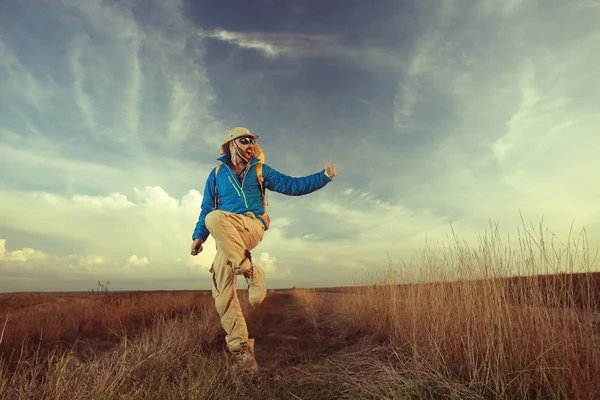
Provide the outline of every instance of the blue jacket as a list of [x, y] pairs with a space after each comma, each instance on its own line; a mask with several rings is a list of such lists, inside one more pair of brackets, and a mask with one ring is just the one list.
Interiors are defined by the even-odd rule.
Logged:
[[[210, 173], [205, 185], [203, 200], [201, 206], [201, 211], [191, 239], [201, 238], [203, 242], [210, 236], [205, 224], [205, 216], [214, 209], [215, 201], [215, 179], [219, 197], [219, 204], [218, 209], [238, 214], [242, 214], [249, 211], [253, 213], [266, 225], [265, 221], [260, 217], [265, 212], [259, 185], [254, 166], [259, 162], [258, 158], [253, 156], [250, 167], [241, 184], [236, 176], [226, 163], [230, 160], [230, 154], [226, 154], [218, 159], [222, 164], [215, 178], [215, 167]], [[291, 177], [279, 172], [263, 163], [264, 187], [269, 190], [291, 196], [306, 195], [322, 188], [332, 180], [323, 171], [304, 177]]]

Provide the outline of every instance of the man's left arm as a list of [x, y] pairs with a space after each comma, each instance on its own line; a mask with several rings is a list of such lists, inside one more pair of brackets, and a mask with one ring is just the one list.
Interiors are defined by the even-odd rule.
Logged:
[[311, 193], [322, 188], [330, 182], [331, 182], [334, 175], [331, 171], [327, 172], [327, 168], [320, 171], [320, 172], [303, 177], [292, 177], [282, 173], [264, 164], [263, 169], [264, 183], [266, 188], [272, 191], [291, 196], [299, 196]]

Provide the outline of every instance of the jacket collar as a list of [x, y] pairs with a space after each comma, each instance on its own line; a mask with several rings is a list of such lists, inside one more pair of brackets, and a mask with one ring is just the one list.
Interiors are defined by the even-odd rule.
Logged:
[[[231, 154], [229, 153], [227, 153], [216, 159], [218, 160], [225, 164], [231, 160]], [[260, 161], [260, 159], [253, 155], [250, 162], [251, 165], [256, 163]]]

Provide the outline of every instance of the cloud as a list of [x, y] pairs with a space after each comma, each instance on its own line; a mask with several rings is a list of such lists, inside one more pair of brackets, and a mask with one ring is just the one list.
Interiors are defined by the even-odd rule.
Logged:
[[[0, 80], [7, 83], [0, 96], [0, 151], [6, 155], [0, 175], [7, 185], [34, 187], [44, 190], [77, 193], [106, 191], [106, 182], [123, 183], [117, 190], [130, 189], [132, 180], [146, 184], [168, 181], [182, 190], [188, 186], [184, 172], [202, 163], [213, 163], [214, 158], [206, 149], [216, 146], [224, 129], [212, 114], [215, 95], [204, 69], [204, 50], [195, 28], [182, 12], [182, 2], [157, 3], [147, 9], [148, 18], [140, 19], [136, 16], [133, 2], [73, 1], [50, 2], [43, 18], [36, 14], [37, 6], [23, 4], [11, 11], [14, 18], [0, 29]], [[27, 19], [47, 30], [55, 32], [53, 37], [37, 36], [16, 21]], [[53, 47], [49, 40], [58, 40], [62, 45]], [[90, 183], [90, 174], [99, 178]], [[45, 175], [43, 182], [35, 177]]]
[[[593, 17], [574, 3], [555, 2], [549, 15], [539, 17], [540, 7], [548, 7], [540, 2], [489, 2], [473, 5], [458, 0], [440, 8], [426, 8], [429, 14], [427, 26], [415, 42], [398, 84], [395, 100], [395, 128], [402, 137], [420, 142], [419, 158], [409, 156], [410, 163], [399, 160], [398, 169], [411, 168], [411, 174], [395, 192], [400, 202], [413, 209], [430, 210], [436, 215], [483, 229], [489, 218], [510, 229], [519, 225], [519, 210], [534, 221], [544, 219], [559, 231], [567, 232], [573, 219], [581, 226], [594, 223], [599, 207], [593, 199], [600, 197], [598, 186], [591, 184], [593, 171], [600, 169], [600, 162], [591, 149], [600, 148], [600, 140], [593, 129], [600, 121], [594, 105], [600, 91], [600, 71], [590, 66], [600, 63], [600, 57], [592, 50], [600, 40], [600, 35]], [[556, 23], [565, 28], [557, 32]]]
[[[118, 266], [110, 266], [106, 259], [96, 254], [87, 253], [89, 254], [70, 254], [65, 257], [53, 257], [54, 259], [52, 263], [48, 262], [48, 266], [55, 267], [63, 267], [72, 270], [76, 270], [83, 274], [93, 273], [96, 274], [104, 272], [104, 273], [109, 272], [111, 267], [115, 267], [118, 268]], [[64, 264], [62, 266], [58, 263]]]
[[94, 108], [93, 99], [88, 94], [85, 89], [85, 71], [80, 60], [83, 50], [82, 39], [76, 39], [74, 47], [69, 56], [69, 66], [74, 78], [73, 88], [74, 90], [75, 103], [83, 115], [84, 121], [88, 128], [94, 128], [96, 124], [94, 113]]
[[50, 84], [46, 84], [41, 81], [21, 63], [0, 35], [0, 71], [12, 78], [11, 80], [7, 80], [3, 90], [6, 95], [11, 94], [14, 102], [23, 102], [33, 107], [37, 111], [41, 111], [46, 101], [50, 98], [52, 93], [55, 88]]
[[580, 8], [587, 9], [591, 9], [600, 8], [600, 2], [596, 0], [590, 0], [586, 1], [583, 1], [578, 3], [578, 7]]
[[[0, 267], [5, 278], [0, 290], [52, 290], [66, 285], [71, 290], [87, 290], [91, 282], [108, 280], [123, 287], [135, 287], [143, 281], [147, 285], [160, 286], [160, 282], [171, 282], [178, 280], [188, 288], [210, 286], [207, 271], [215, 254], [212, 238], [205, 245], [206, 251], [194, 258], [188, 254], [192, 231], [197, 218], [202, 197], [197, 191], [191, 191], [180, 199], [171, 198], [161, 187], [147, 187], [134, 190], [138, 197], [130, 199], [118, 192], [105, 196], [87, 196], [75, 195], [67, 197], [45, 192], [0, 192], [0, 203], [8, 218], [3, 219], [2, 224], [13, 232], [24, 232], [26, 237], [44, 237], [48, 235], [64, 243], [73, 243], [82, 248], [79, 253], [70, 253], [63, 256], [49, 252], [42, 252], [29, 247], [7, 251], [5, 239], [0, 240]], [[19, 280], [30, 278], [26, 285]]]
[[335, 36], [331, 35], [321, 35], [289, 33], [238, 32], [234, 32], [223, 29], [217, 29], [212, 31], [201, 32], [201, 36], [205, 38], [214, 39], [236, 45], [245, 49], [254, 49], [260, 52], [267, 57], [286, 56], [291, 57], [304, 57], [318, 54], [322, 55], [335, 49], [336, 45], [339, 44]]
[[260, 255], [260, 265], [262, 269], [266, 272], [274, 272], [276, 269], [275, 261], [276, 263], [276, 257], [274, 257], [270, 256], [267, 252], [262, 252]]
[[316, 34], [281, 32], [236, 32], [219, 28], [211, 31], [201, 31], [199, 35], [205, 39], [211, 39], [234, 45], [241, 49], [256, 51], [271, 60], [280, 58], [294, 60], [337, 57], [350, 60], [361, 65], [370, 66], [395, 66], [400, 63], [389, 51], [374, 45], [360, 45], [345, 42], [340, 34]]
[[[528, 222], [543, 220], [558, 233], [566, 233], [574, 219], [575, 226], [590, 226], [590, 239], [599, 238], [596, 171], [600, 169], [597, 107], [600, 88], [599, 56], [595, 50], [599, 41], [597, 2], [490, 1], [476, 4], [466, 1], [418, 2], [410, 13], [373, 8], [368, 21], [348, 35], [356, 20], [325, 27], [311, 19], [303, 33], [292, 33], [281, 23], [267, 33], [248, 28], [206, 30], [181, 2], [152, 2], [141, 13], [135, 1], [61, 1], [47, 3], [43, 18], [36, 4], [7, 2], [11, 16], [0, 28], [0, 80], [6, 83], [0, 93], [0, 202], [3, 236], [0, 264], [15, 285], [25, 279], [55, 287], [86, 287], [97, 279], [125, 282], [127, 287], [210, 287], [209, 268], [216, 251], [211, 238], [198, 257], [189, 256], [190, 237], [199, 212], [205, 178], [214, 166], [225, 125], [244, 123], [262, 133], [270, 165], [292, 175], [310, 174], [323, 168], [318, 159], [331, 156], [341, 174], [326, 188], [305, 198], [269, 196], [272, 227], [254, 252], [275, 286], [344, 284], [361, 268], [378, 268], [387, 256], [402, 258], [422, 249], [426, 241], [444, 240], [452, 225], [459, 234], [473, 240], [487, 229], [491, 218], [507, 234], [520, 225], [520, 211]], [[312, 18], [309, 6], [297, 18]]]
[[[122, 194], [114, 193], [107, 196], [83, 196], [77, 195], [66, 197], [44, 192], [0, 192], [0, 205], [7, 212], [2, 224], [9, 229], [43, 235], [51, 235], [64, 241], [77, 242], [84, 251], [92, 251], [116, 264], [122, 264], [133, 254], [141, 254], [158, 262], [153, 273], [160, 273], [161, 263], [167, 263], [187, 254], [193, 228], [199, 212], [202, 196], [195, 190], [190, 191], [180, 199], [175, 199], [167, 195], [160, 187], [148, 187], [135, 190], [139, 193], [136, 199], [130, 199]], [[201, 257], [205, 265], [210, 263], [205, 257]]]
[[[210, 266], [211, 250], [192, 260], [188, 249], [204, 186], [196, 177], [207, 175], [215, 163], [211, 148], [215, 148], [224, 129], [212, 113], [215, 95], [204, 68], [204, 49], [196, 28], [184, 14], [181, 2], [155, 2], [140, 19], [133, 2], [89, 1], [65, 1], [48, 3], [43, 18], [38, 14], [39, 6], [27, 3], [9, 4], [12, 18], [0, 27], [0, 81], [7, 82], [0, 94], [0, 202], [3, 216], [0, 228], [19, 237], [26, 246], [8, 251], [3, 247], [2, 263], [6, 273], [3, 287], [87, 289], [91, 280], [103, 278], [127, 281], [129, 286], [144, 285], [151, 286], [158, 275], [163, 282], [189, 279]], [[54, 35], [42, 35], [25, 28], [24, 19], [39, 27], [39, 32], [51, 31]], [[129, 267], [145, 267], [143, 276], [132, 279]], [[60, 249], [54, 249], [42, 238], [52, 238], [53, 243], [60, 243]], [[179, 194], [178, 199], [168, 196], [164, 188]], [[31, 249], [43, 246], [44, 251]]]
[[[45, 285], [62, 285], [66, 277], [93, 282], [106, 280], [130, 288], [136, 285], [135, 279], [154, 280], [153, 287], [178, 279], [177, 287], [211, 288], [208, 270], [217, 251], [211, 236], [204, 245], [204, 251], [195, 257], [189, 255], [190, 236], [197, 218], [202, 197], [196, 190], [176, 199], [159, 187], [136, 188], [134, 199], [115, 192], [106, 196], [74, 196], [70, 198], [48, 193], [12, 193], [12, 197], [0, 196], [0, 205], [10, 218], [3, 222], [10, 228], [27, 232], [37, 236], [50, 234], [67, 242], [77, 240], [82, 246], [81, 253], [62, 256], [40, 252], [30, 248], [6, 250], [5, 241], [0, 241], [0, 265], [5, 267], [7, 277], [35, 276], [40, 279], [46, 275]], [[418, 253], [425, 247], [447, 239], [452, 221], [454, 230], [469, 241], [475, 242], [481, 233], [480, 226], [467, 219], [455, 221], [437, 215], [429, 210], [408, 207], [400, 202], [383, 201], [375, 194], [352, 188], [331, 188], [334, 192], [320, 193], [323, 197], [313, 203], [302, 199], [287, 198], [268, 208], [273, 222], [263, 241], [252, 253], [259, 255], [257, 262], [267, 272], [269, 287], [285, 287], [294, 285], [325, 286], [350, 284], [362, 273], [380, 268], [385, 262], [384, 255], [396, 259]], [[304, 225], [305, 233], [293, 236], [288, 233], [298, 225]], [[347, 236], [327, 235], [342, 230], [351, 231]]]
[[[4, 260], [20, 258], [31, 267], [40, 267], [42, 260], [45, 269], [65, 270], [72, 275], [76, 269], [79, 275], [117, 282], [133, 278], [130, 274], [142, 267], [145, 279], [192, 276], [200, 287], [211, 287], [207, 272], [217, 251], [211, 236], [204, 245], [204, 251], [194, 258], [188, 254], [192, 231], [199, 213], [202, 195], [193, 189], [177, 200], [160, 187], [135, 188], [136, 195], [130, 198], [120, 193], [94, 196], [75, 195], [68, 197], [42, 192], [22, 192], [0, 193], [0, 205], [8, 217], [2, 223], [10, 229], [27, 232], [36, 236], [51, 235], [65, 242], [77, 242], [81, 248], [81, 254], [63, 257], [25, 249], [8, 252], [2, 247]], [[327, 195], [327, 199], [312, 205], [308, 202], [279, 201], [269, 210], [274, 221], [262, 243], [252, 252], [258, 255], [258, 263], [268, 274], [272, 285], [295, 281], [305, 273], [316, 267], [333, 266], [337, 268], [354, 270], [374, 262], [387, 252], [397, 253], [422, 248], [426, 234], [441, 228], [445, 221], [423, 213], [416, 213], [398, 204], [390, 204], [377, 199], [375, 195], [348, 188]], [[319, 217], [315, 220], [303, 220], [307, 234], [289, 236], [288, 231], [300, 223], [297, 217], [313, 214]], [[348, 237], [328, 236], [327, 231], [348, 230], [350, 226], [352, 232]], [[328, 226], [328, 230], [323, 231], [322, 225]], [[356, 245], [368, 243], [368, 247]]]
[[[127, 199], [127, 197], [119, 193], [112, 193], [107, 196], [76, 195], [72, 196], [72, 201], [77, 204], [91, 205], [93, 207], [114, 209], [127, 208], [135, 205]], [[49, 202], [56, 204], [59, 200], [48, 193], [46, 197]]]
[[[52, 290], [66, 283], [74, 281], [84, 281], [88, 282], [110, 276], [120, 269], [119, 265], [112, 264], [99, 255], [91, 253], [81, 254], [71, 254], [60, 256], [40, 251], [30, 247], [11, 250], [6, 249], [7, 239], [0, 239], [0, 272], [4, 278], [0, 282], [0, 291]], [[71, 287], [67, 290], [84, 290], [88, 287]]]
[[[41, 278], [48, 275], [44, 282], [47, 287], [60, 286], [60, 280], [68, 278], [91, 281], [108, 280], [116, 284], [131, 283], [135, 274], [142, 274], [144, 280], [188, 279], [187, 285], [196, 285], [205, 289], [211, 287], [208, 271], [216, 253], [214, 241], [210, 236], [201, 254], [195, 257], [189, 256], [189, 247], [194, 226], [199, 214], [202, 197], [199, 192], [192, 190], [179, 199], [173, 198], [160, 187], [135, 188], [136, 197], [130, 199], [119, 193], [112, 193], [106, 196], [89, 196], [75, 195], [67, 197], [45, 192], [24, 192], [0, 193], [0, 205], [11, 217], [3, 220], [3, 224], [10, 229], [27, 232], [31, 235], [52, 235], [67, 242], [76, 241], [84, 247], [81, 253], [62, 256], [42, 252], [29, 248], [6, 250], [6, 239], [0, 240], [0, 266], [8, 280], [27, 276]], [[260, 265], [268, 272], [276, 274], [276, 257], [266, 252], [259, 252]], [[6, 290], [9, 286], [0, 286], [0, 290]]]
[[47, 255], [32, 248], [26, 248], [15, 250], [8, 252], [6, 249], [6, 239], [0, 239], [0, 261], [4, 263], [11, 263], [15, 262], [24, 263], [30, 261], [34, 261], [45, 260], [47, 257]]
[[127, 263], [128, 265], [133, 266], [141, 266], [148, 265], [150, 262], [147, 256], [138, 257], [137, 255], [132, 255], [132, 256], [128, 258]]
[[204, 33], [202, 37], [215, 39], [236, 45], [243, 48], [251, 49], [255, 49], [270, 57], [273, 57], [286, 50], [285, 48], [274, 45], [264, 40], [257, 39], [251, 35], [231, 32], [221, 29], [217, 29], [216, 31]]
[[[283, 221], [275, 220], [273, 226], [286, 242], [286, 250], [292, 248], [300, 253], [305, 252], [309, 253], [317, 260], [326, 261], [337, 264], [343, 260], [365, 261], [366, 263], [389, 252], [396, 254], [408, 254], [422, 249], [427, 235], [438, 235], [449, 228], [450, 221], [446, 218], [437, 216], [429, 210], [412, 209], [400, 202], [391, 202], [382, 200], [372, 193], [350, 188], [340, 189], [328, 188], [329, 192], [314, 202], [303, 199], [297, 202], [282, 205], [285, 211], [277, 209], [277, 214], [282, 213], [288, 216]], [[294, 225], [303, 226], [304, 230], [297, 232]], [[299, 233], [295, 235], [288, 235], [289, 231]], [[287, 254], [287, 251], [280, 250], [279, 253]], [[270, 236], [277, 235], [271, 231]], [[294, 249], [294, 244], [300, 247]]]

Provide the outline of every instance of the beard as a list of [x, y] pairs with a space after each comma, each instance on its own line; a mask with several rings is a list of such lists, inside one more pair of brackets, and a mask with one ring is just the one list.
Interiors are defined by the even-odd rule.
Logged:
[[231, 160], [234, 165], [239, 166], [244, 166], [250, 162], [252, 156], [248, 154], [240, 148], [237, 142], [233, 141], [230, 146]]

